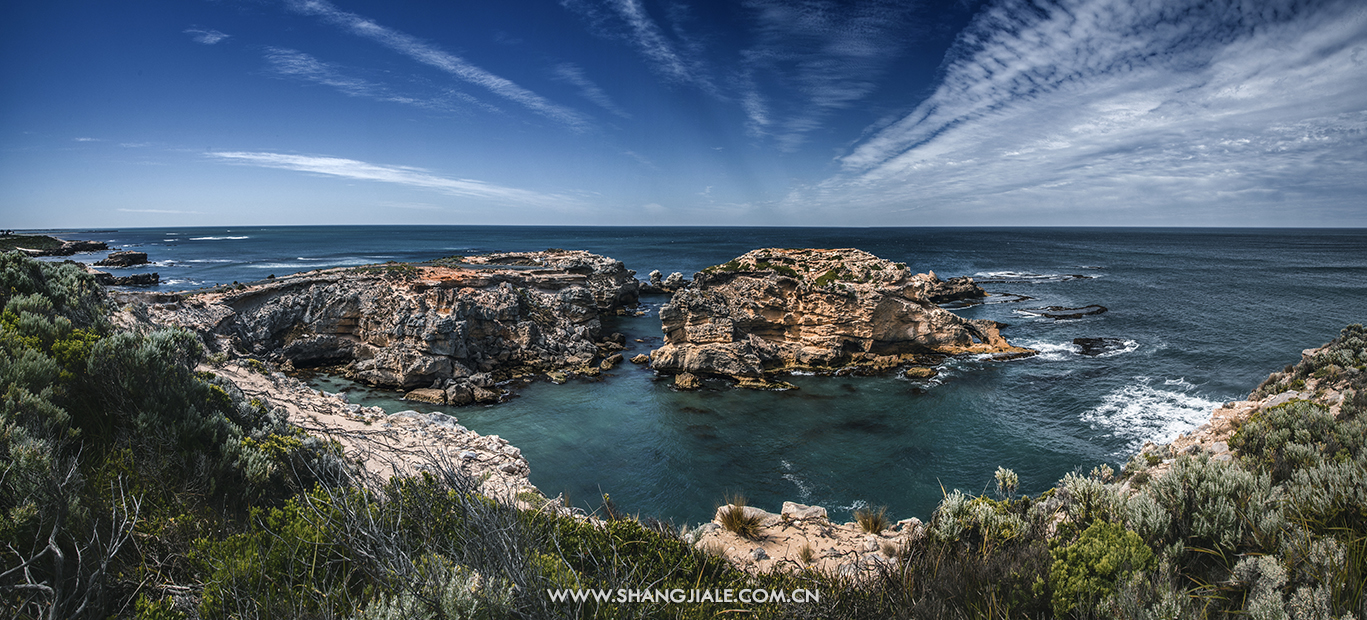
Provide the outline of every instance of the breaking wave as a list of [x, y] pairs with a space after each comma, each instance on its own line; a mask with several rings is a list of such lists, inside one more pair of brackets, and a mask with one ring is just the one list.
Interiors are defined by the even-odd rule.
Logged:
[[1126, 441], [1126, 447], [1120, 452], [1126, 454], [1133, 453], [1147, 441], [1163, 444], [1170, 442], [1178, 436], [1206, 422], [1211, 412], [1224, 401], [1208, 398], [1196, 392], [1197, 386], [1181, 378], [1164, 380], [1160, 383], [1149, 377], [1136, 377], [1136, 382], [1105, 395], [1100, 405], [1082, 414], [1081, 419], [1095, 429], [1110, 431], [1108, 435]]

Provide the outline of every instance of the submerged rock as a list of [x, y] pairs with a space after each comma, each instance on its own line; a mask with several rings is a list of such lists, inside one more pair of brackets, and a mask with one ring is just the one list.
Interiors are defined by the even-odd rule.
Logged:
[[932, 274], [912, 274], [905, 264], [895, 264], [858, 249], [761, 249], [697, 273], [691, 286], [678, 292], [660, 311], [666, 344], [651, 353], [652, 368], [663, 372], [759, 379], [767, 375], [794, 370], [837, 371], [855, 366], [881, 372], [947, 354], [980, 353], [1013, 356], [1034, 354], [1032, 350], [1012, 346], [998, 333], [1003, 324], [984, 320], [966, 320], [938, 307], [932, 297], [967, 294], [972, 281], [957, 280], [951, 288]]
[[1100, 337], [1098, 338], [1075, 338], [1072, 342], [1080, 348], [1079, 354], [1086, 356], [1094, 356], [1113, 351], [1122, 349], [1126, 346], [1124, 340], [1119, 338]]

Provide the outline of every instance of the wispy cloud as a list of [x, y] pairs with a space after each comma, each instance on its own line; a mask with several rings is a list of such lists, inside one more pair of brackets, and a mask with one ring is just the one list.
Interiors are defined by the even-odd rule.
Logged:
[[85, 137], [74, 138], [74, 141], [79, 142], [99, 142], [103, 140], [97, 138]]
[[324, 62], [306, 53], [290, 49], [267, 47], [265, 53], [265, 58], [270, 69], [278, 75], [307, 81], [331, 87], [349, 96], [366, 98], [435, 110], [450, 111], [456, 109], [455, 100], [495, 112], [501, 111], [465, 93], [450, 90], [441, 97], [414, 97], [398, 94], [386, 85], [347, 75], [336, 65]]
[[582, 96], [609, 112], [622, 118], [631, 118], [631, 115], [619, 106], [598, 86], [587, 78], [582, 68], [572, 63], [561, 63], [554, 68], [554, 74], [557, 79], [573, 85], [578, 88]]
[[1367, 14], [1349, 3], [1242, 3], [1237, 0], [1137, 3], [1126, 0], [1068, 0], [1046, 5], [1025, 0], [1005, 0], [984, 11], [950, 51], [941, 86], [909, 115], [872, 135], [839, 161], [847, 172], [825, 184], [820, 194], [834, 201], [845, 195], [879, 210], [894, 204], [927, 212], [1013, 216], [1023, 212], [1065, 221], [1088, 221], [1145, 223], [1154, 218], [1191, 225], [1236, 220], [1249, 205], [1294, 204], [1299, 209], [1342, 203], [1344, 196], [1367, 194], [1367, 90]]
[[230, 163], [311, 173], [363, 181], [375, 181], [433, 190], [452, 195], [473, 197], [527, 205], [558, 206], [573, 203], [574, 199], [563, 196], [500, 186], [476, 180], [443, 177], [421, 168], [375, 164], [344, 158], [296, 155], [266, 152], [210, 152], [209, 156]]
[[509, 80], [491, 73], [461, 58], [405, 33], [388, 28], [362, 16], [340, 10], [326, 0], [290, 0], [289, 7], [300, 13], [319, 17], [358, 36], [365, 37], [421, 63], [431, 66], [457, 78], [486, 89], [496, 95], [517, 103], [545, 117], [579, 130], [584, 129], [589, 122], [578, 112], [555, 103]]
[[230, 35], [214, 30], [206, 30], [194, 28], [183, 30], [183, 33], [191, 35], [192, 40], [198, 43], [206, 45], [214, 45], [230, 37]]
[[699, 56], [692, 51], [681, 29], [675, 28], [675, 40], [670, 38], [660, 26], [649, 14], [640, 0], [560, 0], [563, 7], [582, 16], [589, 21], [591, 29], [602, 36], [620, 38], [630, 42], [647, 61], [654, 70], [672, 82], [694, 86], [716, 96], [719, 91]]
[[[742, 52], [742, 105], [749, 118], [751, 133], [774, 134], [782, 150], [794, 150], [804, 142], [807, 133], [819, 128], [834, 112], [851, 107], [874, 92], [889, 63], [900, 54], [908, 35], [908, 20], [915, 3], [880, 0], [866, 0], [854, 3], [817, 0], [794, 2], [783, 0], [747, 0], [744, 4], [756, 24], [756, 44]], [[773, 92], [775, 96], [763, 97], [762, 90]]]

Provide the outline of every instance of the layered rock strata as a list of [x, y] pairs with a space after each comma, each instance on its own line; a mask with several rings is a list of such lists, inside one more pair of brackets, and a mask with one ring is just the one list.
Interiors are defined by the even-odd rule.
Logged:
[[187, 295], [179, 301], [151, 305], [152, 321], [186, 327], [200, 334], [212, 350], [253, 355], [296, 367], [339, 365], [349, 377], [373, 385], [411, 390], [423, 388], [417, 399], [458, 405], [499, 400], [499, 383], [515, 376], [561, 370], [597, 372], [602, 359], [621, 349], [620, 343], [602, 340], [601, 315], [620, 312], [637, 301], [636, 279], [619, 261], [581, 251], [550, 250], [448, 259], [425, 265], [390, 264], [309, 272], [219, 291]]
[[998, 331], [1004, 325], [988, 320], [965, 320], [937, 306], [937, 301], [984, 293], [966, 278], [947, 285], [932, 274], [913, 274], [905, 264], [894, 263], [857, 249], [760, 249], [697, 273], [692, 285], [676, 293], [660, 311], [666, 345], [650, 353], [652, 368], [665, 373], [720, 376], [755, 382], [777, 373], [799, 370], [831, 372], [853, 368], [881, 373], [907, 364], [935, 363], [939, 356], [970, 353], [1009, 356], [1033, 355], [1034, 351], [1009, 344]]

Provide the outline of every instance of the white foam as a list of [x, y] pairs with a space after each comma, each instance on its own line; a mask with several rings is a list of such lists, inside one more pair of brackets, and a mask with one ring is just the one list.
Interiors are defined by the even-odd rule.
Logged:
[[1105, 352], [1097, 355], [1096, 357], [1111, 357], [1133, 352], [1139, 348], [1139, 344], [1137, 341], [1127, 339], [1123, 341], [1123, 347], [1115, 350]]
[[1147, 440], [1162, 444], [1170, 442], [1178, 436], [1208, 421], [1212, 411], [1224, 401], [1206, 398], [1195, 392], [1196, 386], [1182, 378], [1164, 380], [1160, 387], [1155, 387], [1153, 378], [1140, 376], [1131, 384], [1107, 394], [1100, 405], [1082, 414], [1081, 419], [1095, 429], [1109, 430], [1109, 436], [1125, 440], [1127, 445], [1120, 453], [1133, 453]]
[[791, 482], [798, 488], [799, 497], [805, 501], [809, 499], [811, 495], [811, 488], [802, 478], [793, 472], [794, 466], [789, 461], [781, 460], [780, 462], [784, 470], [791, 472], [782, 474], [782, 478]]
[[229, 259], [187, 259], [182, 262], [193, 263], [232, 263], [237, 261]]
[[370, 264], [375, 261], [365, 258], [349, 258], [345, 259], [330, 260], [320, 264], [313, 262], [279, 262], [265, 263], [250, 265], [251, 268], [258, 269], [315, 269], [323, 267], [350, 266], [356, 266]]
[[1071, 358], [1081, 350], [1079, 346], [1071, 343], [1052, 343], [1034, 340], [1021, 341], [1021, 346], [1039, 351], [1039, 354], [1034, 359], [1050, 361], [1060, 361]]
[[249, 236], [207, 236], [205, 237], [196, 237], [188, 238], [191, 240], [238, 240], [249, 239]]
[[867, 508], [870, 505], [864, 500], [855, 500], [851, 505], [845, 506], [836, 506], [840, 510], [850, 512]]

